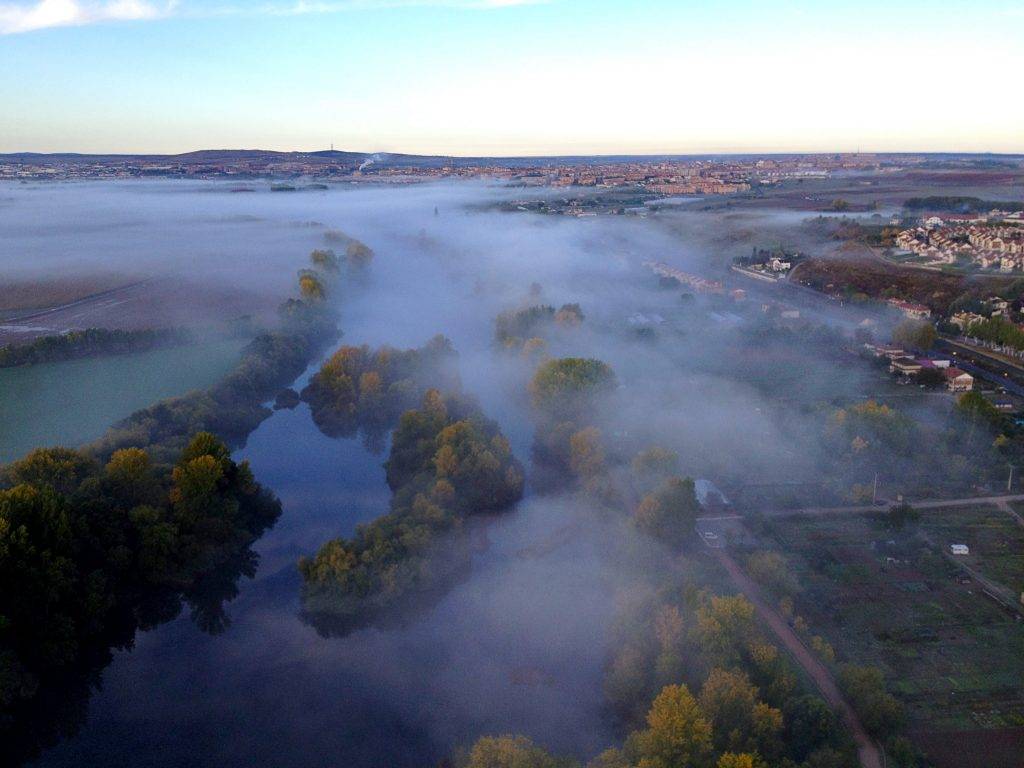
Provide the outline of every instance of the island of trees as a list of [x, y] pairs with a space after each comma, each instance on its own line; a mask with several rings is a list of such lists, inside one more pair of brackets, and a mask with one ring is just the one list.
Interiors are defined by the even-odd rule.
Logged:
[[388, 485], [393, 491], [390, 511], [368, 525], [361, 526], [352, 539], [335, 539], [324, 544], [316, 555], [298, 562], [304, 581], [302, 597], [304, 615], [322, 634], [343, 633], [368, 622], [396, 616], [399, 609], [420, 606], [450, 586], [469, 567], [470, 553], [466, 521], [470, 516], [504, 511], [521, 499], [524, 483], [524, 471], [495, 423], [485, 418], [474, 401], [462, 395], [444, 395], [428, 389], [419, 408], [403, 414], [393, 434], [390, 455], [385, 465]]
[[363, 429], [370, 445], [379, 447], [381, 435], [395, 423], [403, 412], [418, 405], [429, 388], [437, 388], [443, 391], [458, 391], [460, 384], [454, 364], [457, 356], [448, 339], [438, 334], [420, 349], [400, 350], [385, 346], [373, 351], [367, 346], [343, 346], [328, 359], [301, 392], [301, 398], [310, 405], [314, 421], [325, 434], [332, 437], [348, 437]]

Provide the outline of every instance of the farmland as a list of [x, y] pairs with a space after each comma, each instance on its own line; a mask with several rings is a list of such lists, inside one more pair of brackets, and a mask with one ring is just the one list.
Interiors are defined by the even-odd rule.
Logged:
[[1024, 734], [1024, 626], [1013, 614], [984, 593], [984, 587], [942, 550], [952, 541], [968, 543], [972, 554], [963, 563], [987, 579], [1020, 587], [1024, 568], [1024, 531], [1008, 513], [993, 506], [928, 512], [919, 523], [897, 532], [883, 526], [880, 519], [863, 516], [802, 517], [773, 521], [764, 526], [765, 544], [785, 554], [801, 588], [795, 598], [795, 613], [809, 624], [809, 633], [822, 635], [834, 647], [839, 661], [879, 667], [906, 708], [909, 730], [915, 742], [938, 766], [965, 766], [964, 755], [951, 753], [947, 744], [985, 732], [984, 742], [993, 744], [994, 752], [977, 758], [975, 765], [1018, 767]]

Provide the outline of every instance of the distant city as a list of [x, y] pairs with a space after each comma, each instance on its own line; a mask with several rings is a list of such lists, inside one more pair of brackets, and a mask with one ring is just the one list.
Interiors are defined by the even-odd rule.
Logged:
[[[262, 178], [403, 183], [446, 178], [502, 179], [525, 185], [563, 187], [576, 186], [605, 188], [638, 187], [658, 195], [720, 195], [749, 191], [753, 185], [773, 185], [791, 179], [828, 178], [831, 174], [855, 171], [897, 171], [936, 162], [942, 155], [853, 153], [784, 155], [491, 158], [466, 158], [338, 151], [300, 152], [277, 152], [254, 150], [206, 150], [177, 155], [133, 155], [21, 154], [0, 155], [0, 180], [166, 178], [229, 179], [249, 180]], [[949, 162], [984, 162], [984, 156], [951, 155]]]

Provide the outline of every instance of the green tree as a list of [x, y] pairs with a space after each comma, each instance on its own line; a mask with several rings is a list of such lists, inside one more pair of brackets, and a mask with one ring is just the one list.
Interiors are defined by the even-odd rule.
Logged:
[[605, 470], [605, 455], [601, 440], [601, 432], [593, 427], [589, 427], [573, 434], [570, 439], [570, 467], [573, 474], [580, 479], [590, 478], [602, 474]]
[[546, 361], [539, 366], [530, 384], [530, 390], [534, 406], [549, 415], [573, 416], [589, 410], [600, 396], [613, 390], [616, 385], [615, 375], [611, 368], [599, 360], [578, 358], [561, 358]]
[[789, 754], [797, 761], [803, 761], [815, 750], [823, 746], [834, 744], [839, 736], [838, 722], [835, 713], [829, 705], [818, 696], [809, 694], [789, 699], [785, 704], [783, 710], [785, 727], [783, 737]]
[[883, 672], [877, 668], [847, 664], [840, 667], [839, 684], [868, 731], [874, 735], [882, 737], [894, 734], [902, 724], [904, 716], [902, 705], [886, 690]]
[[56, 447], [54, 448], [41, 448], [31, 451], [27, 456], [8, 465], [4, 474], [7, 483], [11, 485], [26, 484], [37, 486], [47, 486], [60, 493], [70, 493], [78, 487], [82, 480], [96, 471], [98, 465], [90, 456], [72, 449]]
[[916, 349], [927, 353], [934, 344], [937, 337], [936, 329], [932, 323], [907, 319], [901, 322], [894, 329], [892, 335], [894, 342], [908, 349]]
[[762, 551], [751, 554], [747, 559], [747, 569], [752, 578], [758, 583], [766, 587], [778, 596], [791, 596], [799, 592], [799, 585], [788, 562], [784, 556], [777, 552], [771, 551]]
[[755, 607], [742, 595], [734, 596], [711, 596], [704, 599], [698, 608], [696, 633], [699, 644], [713, 661], [722, 666], [736, 666], [742, 663], [751, 645], [758, 636], [754, 621]]
[[650, 493], [643, 497], [634, 514], [634, 520], [639, 529], [672, 547], [680, 547], [693, 537], [696, 518], [700, 510], [700, 506], [696, 498], [693, 480], [674, 477], [665, 481]]
[[699, 700], [701, 708], [712, 723], [716, 748], [721, 751], [742, 752], [757, 752], [764, 755], [775, 756], [781, 749], [782, 713], [760, 701], [758, 689], [751, 684], [747, 676], [740, 672], [714, 668], [710, 673], [701, 690]]

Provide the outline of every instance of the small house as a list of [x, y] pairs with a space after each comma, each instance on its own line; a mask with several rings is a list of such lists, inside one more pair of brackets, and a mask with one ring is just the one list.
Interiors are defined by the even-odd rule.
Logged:
[[955, 367], [950, 367], [943, 370], [943, 374], [945, 378], [948, 389], [952, 392], [967, 392], [973, 390], [974, 377], [960, 369]]

